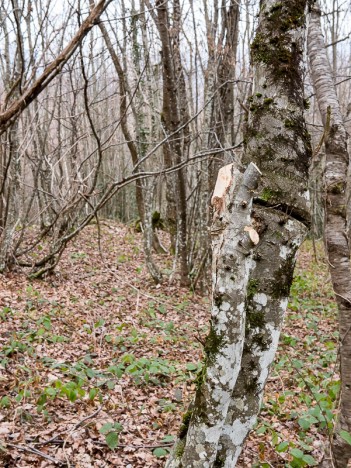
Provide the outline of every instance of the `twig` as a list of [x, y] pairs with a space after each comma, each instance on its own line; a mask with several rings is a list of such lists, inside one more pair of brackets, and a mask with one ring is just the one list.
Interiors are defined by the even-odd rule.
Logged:
[[63, 462], [52, 457], [44, 453], [33, 447], [29, 446], [10, 444], [12, 443], [6, 443], [6, 446], [14, 448], [18, 450], [19, 450], [27, 452], [32, 453], [41, 457], [48, 460], [57, 465], [61, 465], [64, 463]]
[[74, 426], [70, 431], [66, 437], [63, 444], [62, 449], [64, 453], [67, 463], [68, 467], [70, 467], [71, 466], [69, 461], [65, 453], [65, 448], [68, 439], [76, 429], [82, 425], [85, 421], [92, 418], [98, 414], [101, 411], [102, 407], [101, 405], [95, 412], [87, 416], [77, 423]]
[[[152, 448], [167, 447], [171, 447], [175, 444], [172, 442], [168, 443], [151, 445], [142, 445], [122, 444], [118, 444], [118, 447], [117, 445], [116, 449], [121, 448], [126, 448], [126, 447], [135, 449], [135, 450], [139, 449], [148, 448], [154, 449]], [[99, 445], [106, 446], [108, 445], [105, 442], [95, 441], [94, 442], [94, 443]]]

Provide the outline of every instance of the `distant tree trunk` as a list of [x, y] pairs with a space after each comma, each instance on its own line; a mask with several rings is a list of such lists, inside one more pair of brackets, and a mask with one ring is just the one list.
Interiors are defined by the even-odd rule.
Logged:
[[[168, 138], [164, 145], [164, 159], [166, 168], [181, 163], [187, 156], [187, 150], [189, 142], [188, 123], [188, 115], [186, 101], [186, 93], [184, 77], [181, 62], [179, 47], [180, 26], [179, 21], [180, 9], [179, 0], [174, 0], [174, 13], [173, 28], [171, 28], [167, 3], [162, 0], [157, 0], [156, 4], [157, 12], [156, 23], [160, 36], [162, 48], [163, 96], [162, 118], [164, 130]], [[173, 239], [173, 247], [179, 255], [181, 283], [185, 285], [189, 284], [187, 237], [187, 211], [186, 188], [186, 172], [183, 168], [174, 173], [167, 176], [167, 216]]]
[[[284, 3], [271, 0], [263, 0], [260, 4], [259, 26], [251, 48], [253, 64], [255, 68], [253, 94], [250, 100], [250, 113], [244, 158], [244, 163], [254, 162], [262, 173], [261, 182], [254, 195], [249, 233], [259, 235], [259, 243], [248, 248], [243, 238], [236, 254], [238, 258], [244, 252], [252, 261], [243, 284], [245, 300], [242, 316], [232, 330], [230, 326], [235, 309], [228, 304], [227, 296], [233, 298], [237, 270], [220, 289], [220, 298], [215, 288], [213, 294], [211, 330], [205, 345], [206, 362], [219, 362], [222, 367], [217, 378], [206, 366], [197, 391], [194, 405], [186, 416], [173, 452], [166, 467], [235, 467], [245, 439], [256, 421], [269, 369], [275, 355], [293, 276], [296, 254], [309, 226], [309, 209], [307, 185], [311, 146], [303, 115], [303, 71], [302, 66], [306, 1], [296, 0]], [[227, 400], [228, 391], [223, 392], [221, 375], [226, 376], [228, 370], [221, 344], [233, 336], [238, 340], [237, 346], [243, 339], [240, 333], [245, 334], [242, 354], [231, 368], [231, 399]], [[230, 255], [217, 265], [219, 276], [222, 267], [230, 272], [234, 262]], [[210, 403], [203, 402], [204, 389], [212, 393]], [[245, 323], [245, 333], [241, 328], [243, 319]], [[218, 404], [222, 405], [220, 414], [217, 410]]]
[[[351, 445], [340, 436], [340, 431], [351, 432], [351, 296], [351, 280], [350, 257], [347, 233], [346, 209], [347, 201], [346, 193], [349, 158], [347, 147], [347, 135], [333, 81], [333, 74], [328, 61], [320, 20], [321, 13], [317, 0], [311, 8], [308, 38], [308, 52], [311, 68], [311, 73], [320, 112], [325, 129], [326, 166], [324, 176], [325, 204], [325, 245], [329, 268], [339, 312], [341, 387], [338, 420], [332, 443], [332, 453], [334, 466], [338, 468], [346, 468], [351, 461]], [[331, 462], [326, 460], [325, 466], [331, 466]]]
[[[209, 148], [223, 148], [234, 144], [234, 83], [236, 67], [236, 60], [238, 40], [240, 9], [240, 1], [230, 2], [228, 8], [223, 0], [220, 8], [222, 17], [220, 34], [218, 39], [217, 50], [213, 51], [216, 70], [216, 76], [214, 84], [214, 89], [217, 93], [212, 102], [211, 115], [208, 144]], [[209, 164], [209, 184], [210, 192], [214, 191], [213, 190], [219, 168], [223, 165], [225, 153], [213, 157]], [[215, 38], [211, 40], [214, 42]]]
[[[162, 275], [153, 259], [152, 252], [153, 239], [152, 218], [152, 201], [149, 193], [143, 191], [143, 181], [136, 181], [136, 199], [138, 212], [143, 230], [144, 247], [145, 259], [148, 270], [151, 276], [156, 283], [162, 282]], [[125, 139], [130, 153], [133, 165], [137, 167], [139, 160], [139, 151], [138, 146], [135, 142], [129, 130], [127, 119], [127, 84], [124, 71], [117, 54], [110, 39], [108, 32], [102, 22], [98, 24], [103, 36], [119, 79], [121, 127]], [[151, 187], [146, 187], [146, 190], [151, 190]], [[141, 153], [140, 157], [144, 156]]]

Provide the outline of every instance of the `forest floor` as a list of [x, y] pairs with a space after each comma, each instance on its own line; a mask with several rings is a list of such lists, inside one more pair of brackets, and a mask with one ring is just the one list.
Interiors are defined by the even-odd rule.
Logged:
[[[29, 466], [42, 467], [60, 466], [77, 467], [161, 467], [181, 421], [181, 417], [194, 393], [196, 373], [201, 369], [202, 349], [200, 342], [207, 334], [209, 315], [209, 295], [200, 295], [181, 288], [175, 283], [156, 286], [150, 280], [144, 265], [140, 234], [116, 223], [102, 223], [101, 251], [98, 247], [96, 226], [90, 226], [68, 247], [55, 274], [44, 280], [29, 280], [23, 272], [14, 272], [0, 279], [0, 466], [25, 468]], [[289, 467], [312, 466], [321, 458], [324, 444], [333, 425], [334, 406], [339, 386], [336, 362], [337, 346], [336, 313], [325, 263], [320, 257], [317, 264], [312, 257], [310, 243], [305, 243], [300, 255], [288, 312], [281, 338], [280, 346], [267, 386], [263, 408], [257, 425], [247, 441], [239, 467]], [[167, 274], [172, 268], [172, 258], [161, 255], [157, 260]]]

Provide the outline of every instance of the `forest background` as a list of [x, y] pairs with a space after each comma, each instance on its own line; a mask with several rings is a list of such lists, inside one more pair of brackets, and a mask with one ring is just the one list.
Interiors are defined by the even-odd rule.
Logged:
[[[24, 405], [39, 407], [41, 417], [48, 418], [46, 406], [59, 399], [95, 401], [101, 414], [103, 398], [98, 385], [88, 385], [88, 393], [78, 375], [67, 382], [56, 374], [46, 375], [34, 394], [26, 395], [36, 377], [23, 368], [22, 353], [38, 360], [38, 347], [49, 344], [62, 347], [68, 332], [51, 334], [56, 319], [41, 310], [48, 298], [42, 295], [40, 279], [61, 285], [72, 280], [75, 267], [85, 263], [86, 251], [79, 248], [78, 236], [86, 226], [96, 225], [96, 248], [106, 259], [100, 263], [108, 268], [116, 290], [123, 289], [118, 269], [140, 269], [145, 282], [149, 276], [162, 288], [174, 288], [180, 283], [182, 294], [189, 290], [208, 295], [210, 201], [219, 167], [230, 162], [240, 163], [253, 76], [249, 55], [257, 20], [258, 2], [155, 2], [79, 2], [75, 4], [10, 0], [1, 3], [1, 100], [0, 129], [1, 133], [0, 266], [5, 279], [3, 319], [14, 314], [20, 322], [1, 336], [4, 343], [2, 369], [8, 383], [9, 360], [15, 359], [25, 375], [17, 374], [2, 396], [3, 409], [20, 403], [20, 419], [32, 411]], [[327, 50], [345, 124], [350, 129], [350, 7], [347, 2], [332, 0], [322, 3], [322, 18]], [[126, 347], [114, 371], [89, 376], [80, 359], [63, 359], [85, 370], [84, 382], [94, 379], [117, 384], [107, 373], [118, 375], [131, 364], [130, 375], [149, 374], [164, 375], [174, 371], [172, 365], [151, 357], [141, 363]], [[322, 178], [324, 161], [322, 151], [313, 161], [310, 173], [310, 188], [312, 212], [312, 235], [317, 238], [322, 236], [324, 204]], [[315, 148], [321, 140], [324, 130], [306, 65], [305, 92], [306, 120]], [[106, 318], [97, 315], [88, 326], [97, 346], [100, 339], [118, 348], [115, 336], [106, 330]], [[135, 236], [135, 256], [141, 248], [144, 256], [137, 267], [128, 261], [134, 256], [109, 244], [123, 245], [121, 240]], [[140, 338], [135, 327], [122, 317], [112, 327], [122, 327], [118, 336], [127, 335], [138, 344]], [[153, 292], [146, 308], [153, 321], [165, 301]], [[108, 426], [99, 433], [114, 439], [122, 430], [119, 422], [106, 416]], [[281, 452], [306, 464], [310, 451], [300, 454], [289, 444]], [[186, 366], [191, 378], [199, 369], [198, 358]], [[114, 239], [103, 242], [105, 231], [116, 233]], [[24, 282], [15, 298], [17, 275]], [[61, 276], [60, 258], [67, 269], [74, 268]], [[68, 434], [60, 448], [67, 455]], [[29, 322], [23, 325], [28, 309], [32, 310]], [[136, 293], [136, 311], [140, 306], [140, 293]], [[185, 301], [183, 296], [179, 303], [173, 302], [171, 307], [176, 308]], [[60, 311], [62, 299], [55, 294]], [[170, 328], [175, 321], [161, 322]], [[106, 252], [109, 248], [115, 253], [115, 258]], [[116, 221], [124, 223], [126, 231]]]

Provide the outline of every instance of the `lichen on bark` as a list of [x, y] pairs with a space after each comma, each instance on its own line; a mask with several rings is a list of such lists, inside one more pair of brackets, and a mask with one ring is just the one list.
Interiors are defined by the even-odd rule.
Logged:
[[[262, 175], [259, 185], [255, 190], [251, 215], [248, 223], [259, 236], [259, 242], [246, 250], [247, 267], [245, 281], [237, 284], [235, 289], [230, 289], [240, 270], [237, 256], [243, 252], [241, 243], [236, 243], [239, 229], [233, 230], [231, 235], [219, 238], [213, 250], [214, 264], [214, 301], [212, 311], [212, 325], [215, 329], [214, 348], [218, 348], [215, 360], [208, 366], [196, 394], [195, 407], [187, 433], [185, 450], [180, 460], [175, 463], [171, 459], [166, 467], [208, 467], [219, 466], [233, 468], [236, 464], [243, 442], [256, 421], [269, 368], [274, 358], [291, 283], [297, 250], [307, 231], [309, 223], [309, 209], [307, 192], [308, 167], [311, 154], [311, 146], [303, 115], [304, 110], [302, 54], [304, 38], [304, 12], [307, 0], [294, 0], [287, 2], [264, 0], [261, 4], [259, 27], [252, 48], [252, 62], [255, 67], [253, 93], [249, 103], [250, 109], [243, 162], [246, 166], [252, 161], [261, 169]], [[231, 363], [235, 384], [228, 399], [228, 385], [223, 394], [220, 373], [213, 379], [212, 371], [213, 363], [221, 359], [223, 346], [228, 338], [242, 343], [241, 356]], [[245, 284], [244, 299], [236, 302], [243, 314], [233, 316], [228, 307], [234, 292], [240, 295]], [[221, 258], [217, 259], [219, 246], [227, 240], [231, 246]], [[224, 289], [218, 288], [217, 279], [223, 283]], [[240, 327], [236, 322], [239, 318]]]

